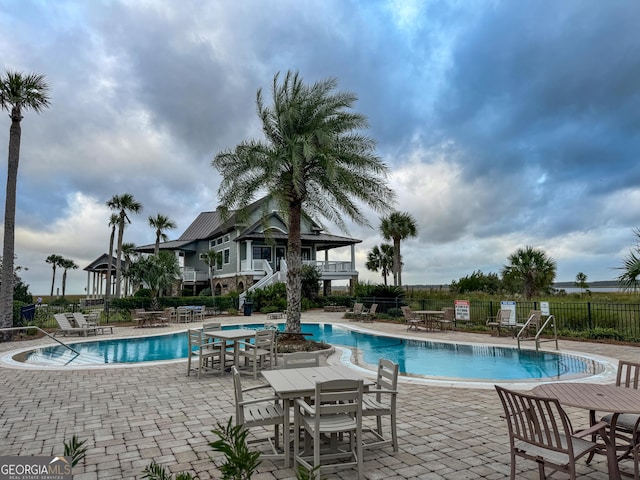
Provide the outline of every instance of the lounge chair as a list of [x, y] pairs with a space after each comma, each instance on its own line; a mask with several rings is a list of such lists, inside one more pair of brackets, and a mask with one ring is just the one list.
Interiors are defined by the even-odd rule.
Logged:
[[[527, 318], [524, 322], [517, 322], [515, 328], [521, 332], [520, 337], [527, 336], [533, 333], [534, 337], [537, 332], [540, 326], [542, 314], [541, 310], [531, 310]], [[521, 331], [526, 327], [527, 331]]]
[[95, 323], [89, 322], [81, 312], [74, 312], [73, 317], [78, 327], [89, 329], [95, 329], [96, 333], [99, 331], [103, 334], [105, 333], [105, 329], [109, 329], [111, 334], [113, 331], [113, 327], [109, 326], [99, 326]]
[[346, 316], [352, 321], [359, 321], [361, 316], [362, 312], [364, 306], [363, 303], [355, 303], [352, 310], [346, 312]]
[[81, 327], [73, 327], [64, 313], [60, 313], [58, 314], [54, 314], [54, 318], [58, 324], [59, 330], [54, 333], [54, 337], [57, 333], [61, 333], [65, 336], [68, 334], [81, 334], [85, 336], [89, 333], [97, 334], [95, 327], [89, 327], [85, 328]]
[[361, 313], [361, 320], [364, 322], [371, 322], [372, 320], [375, 316], [378, 305], [377, 303], [373, 303], [369, 309], [363, 308], [362, 312]]

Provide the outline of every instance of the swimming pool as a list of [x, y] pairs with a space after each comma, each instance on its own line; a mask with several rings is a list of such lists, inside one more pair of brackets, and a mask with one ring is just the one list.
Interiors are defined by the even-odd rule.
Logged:
[[[599, 363], [588, 358], [552, 352], [541, 352], [494, 346], [437, 342], [378, 335], [357, 331], [330, 323], [303, 323], [303, 331], [311, 333], [314, 340], [348, 348], [358, 352], [358, 363], [376, 364], [381, 356], [399, 364], [401, 373], [406, 376], [420, 376], [485, 380], [513, 380], [556, 379], [576, 375], [592, 375], [598, 373], [601, 368]], [[74, 366], [118, 363], [147, 362], [186, 358], [188, 349], [187, 336], [184, 332], [166, 335], [73, 343], [68, 344], [78, 351], [79, 356], [61, 346], [44, 347], [22, 355], [24, 362], [33, 365], [70, 365]], [[241, 325], [248, 328], [261, 328], [262, 324]], [[239, 328], [240, 324], [223, 328]], [[284, 329], [284, 323], [279, 328]]]

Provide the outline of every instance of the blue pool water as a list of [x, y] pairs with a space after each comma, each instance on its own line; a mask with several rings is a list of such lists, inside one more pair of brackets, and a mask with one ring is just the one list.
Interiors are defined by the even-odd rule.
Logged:
[[[480, 380], [484, 379], [499, 380], [548, 379], [574, 374], [596, 374], [597, 364], [589, 359], [563, 354], [492, 346], [459, 344], [405, 339], [358, 332], [332, 324], [310, 324], [304, 323], [301, 330], [312, 334], [312, 339], [334, 345], [354, 348], [360, 350], [364, 363], [377, 364], [379, 358], [384, 357], [398, 363], [403, 374], [436, 377], [450, 377]], [[137, 338], [95, 341], [69, 344], [80, 354], [78, 356], [61, 346], [45, 347], [29, 353], [25, 359], [26, 363], [45, 365], [60, 364], [78, 365], [156, 361], [186, 358], [188, 349], [187, 334], [183, 333]], [[261, 328], [260, 324], [243, 326], [247, 328]]]

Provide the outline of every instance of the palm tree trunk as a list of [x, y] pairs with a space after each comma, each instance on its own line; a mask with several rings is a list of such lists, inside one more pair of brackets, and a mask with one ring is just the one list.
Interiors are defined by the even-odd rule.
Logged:
[[118, 234], [118, 239], [116, 255], [116, 298], [120, 298], [121, 292], [121, 255], [123, 239], [124, 229], [124, 217], [121, 217], [119, 225]]
[[115, 233], [115, 224], [111, 231], [109, 247], [109, 256], [107, 262], [106, 282], [105, 293], [105, 305], [109, 301], [111, 293], [111, 275], [113, 255], [113, 248]]
[[52, 280], [50, 297], [54, 297], [53, 296], [55, 281], [56, 268], [55, 263], [52, 268], [53, 270]]
[[394, 286], [402, 286], [401, 279], [401, 266], [400, 243], [400, 239], [394, 238], [394, 260], [393, 264], [394, 276]]
[[0, 327], [9, 328], [13, 326], [13, 301], [14, 267], [15, 224], [17, 178], [20, 152], [21, 130], [20, 122], [22, 117], [20, 109], [13, 107], [11, 114], [11, 121], [8, 152], [8, 162], [4, 227], [3, 259], [0, 292], [0, 309], [2, 321]]
[[63, 273], [62, 280], [62, 295], [63, 299], [65, 297], [66, 283], [67, 274], [67, 270], [65, 269]]
[[300, 333], [301, 329], [301, 267], [302, 263], [301, 258], [301, 203], [297, 202], [289, 204], [289, 221], [287, 253], [286, 252], [287, 264], [287, 313], [286, 332]]

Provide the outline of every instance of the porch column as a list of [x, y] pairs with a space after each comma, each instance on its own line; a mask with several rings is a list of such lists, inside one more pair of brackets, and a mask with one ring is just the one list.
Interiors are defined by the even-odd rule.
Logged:
[[247, 252], [246, 253], [248, 268], [249, 271], [253, 271], [253, 263], [252, 265], [253, 260], [252, 253], [252, 240], [247, 240], [246, 243]]
[[355, 246], [353, 243], [350, 248], [351, 260], [351, 270], [354, 271], [355, 271]]
[[86, 294], [86, 298], [90, 298], [91, 296], [90, 282], [91, 272], [89, 271], [87, 271], [87, 279]]

